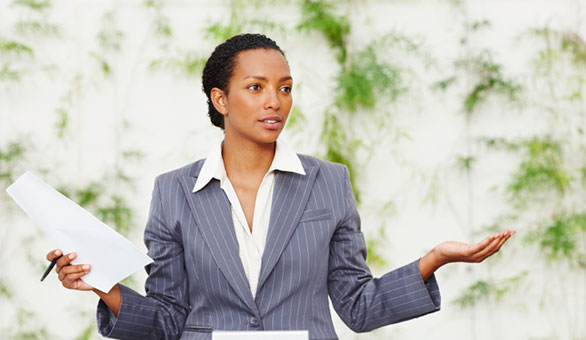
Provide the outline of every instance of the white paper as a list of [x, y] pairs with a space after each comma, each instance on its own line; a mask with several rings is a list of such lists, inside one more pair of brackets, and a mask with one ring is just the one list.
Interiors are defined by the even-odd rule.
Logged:
[[104, 292], [108, 292], [117, 283], [146, 265], [152, 262], [151, 258], [138, 249], [135, 245], [87, 211], [27, 171], [10, 186], [5, 190], [16, 202], [41, 228], [64, 254], [74, 251], [78, 257], [71, 263], [78, 264], [91, 264], [91, 272], [82, 278], [88, 284]]
[[212, 340], [309, 340], [308, 331], [213, 331], [212, 334]]

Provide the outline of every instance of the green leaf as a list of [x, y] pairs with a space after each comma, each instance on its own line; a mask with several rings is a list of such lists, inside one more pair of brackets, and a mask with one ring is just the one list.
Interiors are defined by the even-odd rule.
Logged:
[[0, 297], [8, 298], [9, 299], [13, 297], [13, 295], [12, 291], [5, 282], [1, 281], [0, 282]]
[[84, 329], [80, 335], [75, 338], [75, 340], [90, 340], [93, 334], [95, 334], [97, 331], [96, 327], [92, 321], [85, 329]]
[[8, 54], [12, 53], [16, 55], [28, 54], [30, 56], [34, 55], [32, 48], [27, 45], [11, 40], [7, 40], [0, 37], [0, 52]]
[[294, 129], [306, 123], [307, 121], [306, 117], [303, 114], [299, 108], [299, 107], [294, 105], [291, 110], [289, 116], [287, 120], [287, 128], [290, 129]]
[[61, 34], [61, 29], [58, 25], [43, 21], [19, 21], [15, 24], [15, 28], [17, 32], [23, 35], [40, 35], [50, 37], [59, 37]]
[[13, 5], [25, 7], [35, 11], [43, 11], [51, 7], [51, 4], [50, 0], [14, 0]]
[[0, 69], [0, 81], [4, 81], [17, 82], [21, 80], [22, 76], [22, 72], [18, 70], [11, 68], [10, 64], [6, 63], [5, 62]]
[[473, 307], [479, 303], [485, 301], [493, 300], [498, 302], [506, 295], [519, 288], [520, 285], [527, 276], [527, 272], [523, 272], [518, 275], [502, 280], [479, 280], [466, 287], [457, 299], [456, 298], [453, 302], [461, 308], [469, 308]]
[[586, 254], [583, 248], [585, 245], [579, 242], [586, 237], [586, 213], [568, 213], [564, 212], [554, 217], [551, 223], [547, 224], [528, 234], [526, 240], [531, 243], [537, 243], [545, 254], [552, 260], [564, 258], [571, 262], [583, 259]]
[[380, 61], [379, 56], [374, 45], [370, 45], [353, 57], [348, 68], [341, 70], [337, 78], [337, 86], [336, 90], [335, 105], [341, 109], [350, 112], [355, 112], [360, 108], [373, 109], [376, 105], [379, 98], [383, 97], [387, 100], [392, 102], [401, 94], [407, 90], [403, 85], [402, 73], [399, 67]]
[[461, 171], [468, 173], [472, 170], [472, 167], [477, 160], [476, 157], [472, 156], [459, 156], [456, 162], [457, 166], [457, 168]]
[[304, 0], [301, 7], [302, 17], [297, 29], [301, 31], [317, 31], [322, 33], [332, 48], [336, 50], [339, 63], [345, 63], [347, 56], [346, 41], [347, 37], [350, 32], [350, 23], [348, 18], [344, 16], [334, 14], [335, 2], [320, 0]]

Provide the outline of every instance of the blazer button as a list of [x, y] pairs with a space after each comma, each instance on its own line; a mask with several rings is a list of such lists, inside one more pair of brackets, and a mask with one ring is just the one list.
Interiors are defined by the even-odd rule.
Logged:
[[251, 317], [249, 320], [249, 324], [253, 327], [258, 327], [260, 324], [259, 320], [255, 317]]

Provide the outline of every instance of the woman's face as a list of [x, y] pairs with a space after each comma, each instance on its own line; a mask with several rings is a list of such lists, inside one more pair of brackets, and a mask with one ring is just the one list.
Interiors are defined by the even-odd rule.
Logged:
[[277, 139], [287, 120], [292, 104], [292, 79], [288, 65], [284, 57], [279, 51], [272, 49], [256, 49], [239, 52], [236, 57], [234, 70], [227, 87], [227, 93], [220, 92], [222, 97], [219, 103], [222, 109], [218, 111], [224, 115], [224, 122], [226, 137], [252, 141], [260, 144], [273, 143]]

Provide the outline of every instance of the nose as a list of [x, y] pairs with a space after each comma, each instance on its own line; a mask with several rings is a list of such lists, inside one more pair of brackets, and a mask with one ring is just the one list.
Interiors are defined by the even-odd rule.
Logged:
[[265, 92], [267, 93], [265, 98], [264, 109], [267, 110], [271, 109], [276, 111], [280, 109], [280, 100], [279, 96], [278, 91], [269, 91]]

